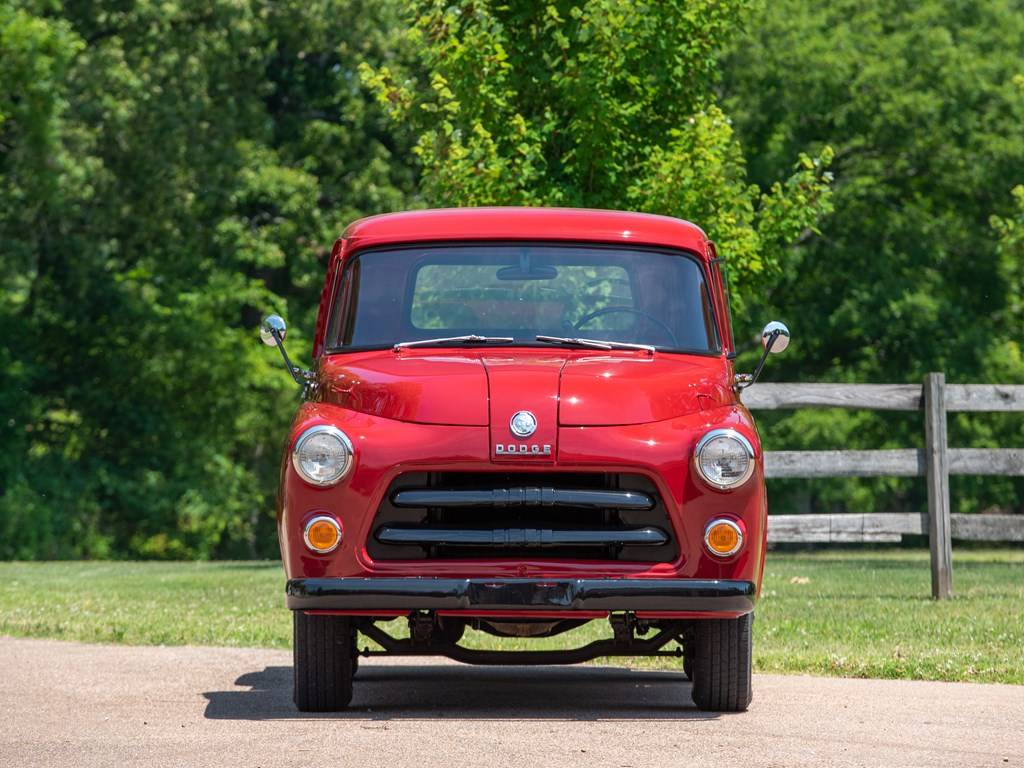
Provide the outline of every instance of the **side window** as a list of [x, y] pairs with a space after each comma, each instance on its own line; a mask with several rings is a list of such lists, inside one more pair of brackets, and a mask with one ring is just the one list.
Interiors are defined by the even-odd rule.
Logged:
[[315, 324], [313, 358], [320, 358], [326, 346], [330, 346], [332, 342], [326, 328], [330, 316], [334, 310], [339, 267], [338, 256], [343, 246], [343, 241], [339, 239], [333, 246], [329, 259], [329, 263], [319, 301], [319, 307]]
[[[332, 348], [349, 344], [351, 340], [352, 326], [352, 318], [355, 308], [352, 295], [354, 285], [358, 282], [359, 260], [356, 259], [343, 269], [338, 287], [327, 333], [327, 347]], [[347, 338], [342, 338], [343, 331]]]
[[735, 351], [735, 344], [733, 330], [733, 320], [727, 270], [722, 268], [724, 264], [724, 258], [718, 256], [714, 243], [708, 241], [708, 248], [709, 252], [715, 291], [721, 297], [718, 301], [725, 328], [725, 338], [728, 344], [730, 353]]

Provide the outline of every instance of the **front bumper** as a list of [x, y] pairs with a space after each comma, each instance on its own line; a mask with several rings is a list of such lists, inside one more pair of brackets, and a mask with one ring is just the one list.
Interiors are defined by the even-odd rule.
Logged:
[[357, 612], [361, 613], [430, 610], [473, 612], [557, 612], [622, 611], [739, 615], [753, 612], [757, 589], [754, 582], [735, 580], [655, 579], [543, 579], [379, 578], [311, 578], [289, 580], [286, 589], [288, 609]]

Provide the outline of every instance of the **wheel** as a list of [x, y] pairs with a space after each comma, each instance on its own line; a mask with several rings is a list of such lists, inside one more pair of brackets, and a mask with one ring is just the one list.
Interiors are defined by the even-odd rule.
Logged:
[[702, 620], [695, 622], [694, 641], [694, 652], [691, 675], [693, 700], [699, 709], [711, 711], [745, 711], [752, 700], [751, 661], [752, 655], [752, 629], [753, 615], [749, 614], [736, 619], [722, 619]]
[[354, 669], [354, 647], [355, 631], [348, 617], [308, 615], [300, 611], [293, 611], [294, 703], [300, 711], [311, 712], [337, 711], [345, 708], [351, 700]]

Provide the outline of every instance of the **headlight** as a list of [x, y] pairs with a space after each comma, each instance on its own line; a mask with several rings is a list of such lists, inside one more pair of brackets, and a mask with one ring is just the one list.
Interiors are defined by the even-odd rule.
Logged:
[[725, 490], [737, 487], [749, 479], [754, 470], [754, 451], [749, 441], [734, 429], [715, 429], [704, 435], [697, 444], [695, 452], [695, 465], [700, 474], [708, 484], [718, 489]]
[[352, 443], [344, 433], [335, 427], [327, 425], [317, 425], [303, 432], [296, 442], [292, 456], [292, 462], [295, 469], [307, 482], [319, 486], [329, 486], [338, 482], [351, 469], [353, 453]]

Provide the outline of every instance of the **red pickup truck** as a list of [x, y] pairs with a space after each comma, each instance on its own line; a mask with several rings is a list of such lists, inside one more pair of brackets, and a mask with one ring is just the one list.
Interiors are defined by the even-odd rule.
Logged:
[[[715, 248], [699, 227], [678, 219], [624, 212], [556, 209], [479, 208], [417, 211], [366, 218], [351, 225], [336, 243], [329, 263], [313, 342], [314, 370], [297, 369], [284, 351], [285, 323], [275, 314], [263, 321], [262, 340], [279, 348], [305, 396], [292, 425], [281, 470], [278, 527], [294, 629], [294, 702], [303, 711], [330, 711], [347, 707], [360, 654], [442, 655], [466, 663], [563, 664], [607, 656], [676, 656], [690, 679], [692, 699], [701, 710], [743, 711], [751, 700], [751, 629], [765, 556], [766, 512], [762, 451], [752, 417], [739, 398], [771, 352], [784, 350], [790, 335], [782, 323], [770, 323], [763, 332], [764, 353], [754, 375], [736, 375], [726, 290]], [[609, 622], [603, 638], [566, 650], [486, 651], [459, 644], [466, 629], [519, 638], [550, 638], [595, 621]], [[359, 634], [377, 647], [358, 650]]]

